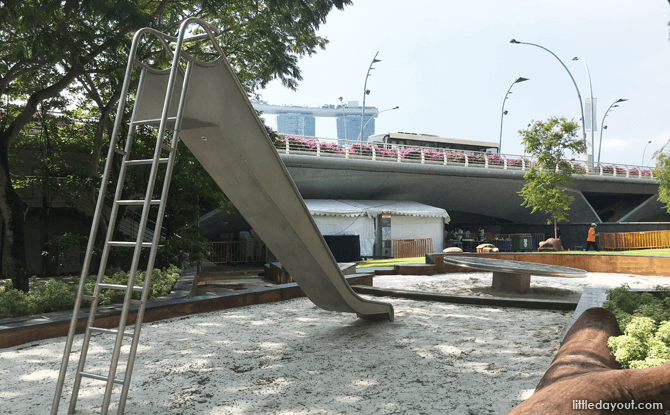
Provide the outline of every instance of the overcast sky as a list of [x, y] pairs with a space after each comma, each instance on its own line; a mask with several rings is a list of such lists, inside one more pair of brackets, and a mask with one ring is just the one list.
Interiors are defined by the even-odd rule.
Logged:
[[[502, 106], [506, 91], [519, 76], [531, 79], [514, 85], [505, 106], [508, 113], [503, 122], [502, 153], [523, 154], [518, 132], [534, 120], [545, 120], [552, 116], [578, 120], [581, 116], [577, 91], [568, 73], [554, 56], [539, 47], [510, 43], [511, 39], [543, 46], [558, 56], [572, 73], [583, 99], [591, 96], [584, 60], [572, 61], [577, 55], [587, 62], [598, 107], [596, 116], [598, 129], [595, 133], [596, 159], [602, 119], [608, 107], [619, 98], [629, 99], [607, 115], [603, 132], [601, 161], [640, 165], [646, 143], [645, 165], [650, 164], [650, 155], [670, 139], [670, 48], [668, 25], [670, 6], [666, 0], [483, 0], [354, 0], [355, 5], [331, 13], [319, 33], [330, 41], [326, 49], [299, 61], [304, 77], [296, 93], [285, 88], [275, 81], [260, 93], [269, 104], [320, 106], [326, 104], [339, 105], [338, 97], [361, 103], [366, 72], [376, 52], [381, 62], [375, 64], [367, 86], [370, 91], [365, 104], [382, 110], [396, 106], [401, 108], [380, 114], [376, 122], [376, 132], [405, 131], [462, 139], [499, 142]], [[317, 118], [316, 136], [333, 139], [336, 135], [335, 118]], [[265, 115], [268, 124], [276, 129], [276, 116]], [[591, 133], [587, 130], [587, 142], [591, 145]]]

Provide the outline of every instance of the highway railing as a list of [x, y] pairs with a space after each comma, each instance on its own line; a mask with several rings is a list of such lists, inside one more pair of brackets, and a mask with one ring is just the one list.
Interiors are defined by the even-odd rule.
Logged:
[[[320, 157], [329, 157], [403, 163], [413, 163], [468, 167], [527, 171], [537, 163], [537, 159], [528, 155], [522, 156], [518, 155], [502, 154], [404, 145], [338, 140], [286, 135], [281, 137], [274, 143], [280, 154], [306, 155]], [[635, 178], [654, 179], [653, 170], [647, 167], [614, 163], [602, 163], [592, 170], [587, 163], [569, 160], [565, 160], [588, 175]]]

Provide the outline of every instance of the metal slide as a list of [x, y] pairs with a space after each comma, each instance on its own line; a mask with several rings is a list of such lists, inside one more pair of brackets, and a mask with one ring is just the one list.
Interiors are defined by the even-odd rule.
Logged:
[[[179, 137], [183, 140], [312, 301], [326, 310], [357, 313], [361, 318], [394, 320], [392, 305], [361, 299], [348, 285], [258, 117], [215, 40], [214, 29], [200, 19], [191, 18], [182, 23], [178, 39], [147, 28], [138, 31], [134, 37], [113, 133], [72, 318], [64, 351], [51, 413], [57, 414], [72, 349], [82, 301], [91, 301], [91, 309], [88, 317], [68, 413], [75, 414], [82, 378], [89, 378], [107, 383], [100, 414], [107, 415], [115, 385], [122, 385], [117, 414], [123, 414], [127, 397], [149, 291], [149, 285], [161, 232], [155, 231], [152, 242], [143, 241], [151, 206], [159, 205], [155, 228], [160, 229], [165, 208]], [[97, 229], [103, 214], [106, 189], [114, 160], [114, 152], [123, 156], [111, 215], [93, 295], [85, 295], [85, 287], [94, 250]], [[96, 326], [96, 311], [101, 289], [122, 290], [125, 294], [119, 326], [115, 330]], [[134, 253], [127, 285], [103, 283], [106, 264], [111, 248], [132, 246]], [[172, 67], [164, 71], [155, 70], [136, 60], [138, 45], [147, 33], [154, 35], [173, 59]], [[142, 217], [136, 241], [112, 241], [113, 228], [120, 205], [142, 206]], [[87, 368], [87, 353], [92, 333], [115, 336], [116, 342], [111, 352], [109, 370], [105, 375]], [[145, 199], [121, 200], [127, 168], [151, 164]], [[159, 127], [153, 159], [132, 159], [135, 130], [142, 125]], [[137, 66], [142, 67], [137, 94], [124, 149], [117, 148], [120, 127], [133, 70]], [[211, 62], [200, 62], [183, 50], [183, 43], [210, 39], [221, 57]], [[150, 249], [144, 286], [134, 286], [142, 249]], [[125, 372], [117, 375], [124, 337], [132, 337]], [[167, 164], [160, 199], [153, 198], [160, 164]], [[139, 306], [134, 329], [127, 328], [131, 305]], [[199, 24], [206, 34], [187, 37], [189, 24]], [[167, 142], [167, 130], [173, 130], [172, 138]], [[142, 292], [140, 300], [133, 297], [133, 292]], [[174, 52], [170, 46], [174, 41], [176, 45]], [[181, 66], [186, 60], [186, 70]]]
[[[318, 306], [326, 310], [357, 313], [360, 318], [393, 320], [393, 308], [391, 304], [363, 299], [351, 289], [310, 214], [302, 198], [246, 94], [224, 56], [220, 56], [216, 61], [204, 62], [188, 57], [191, 65], [183, 109], [182, 122], [179, 137], [188, 147], [267, 246], [278, 259], [309, 298]], [[147, 70], [136, 105], [137, 119], [160, 119], [165, 98], [170, 71]], [[183, 76], [178, 70], [172, 102], [178, 102], [182, 91]], [[169, 119], [177, 116], [177, 105], [170, 109]]]

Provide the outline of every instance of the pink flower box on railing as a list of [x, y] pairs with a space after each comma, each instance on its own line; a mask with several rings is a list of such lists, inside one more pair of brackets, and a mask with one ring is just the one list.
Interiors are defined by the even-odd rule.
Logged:
[[398, 154], [398, 150], [395, 148], [390, 149], [375, 147], [376, 156], [377, 158], [392, 159], [397, 160]]
[[372, 146], [367, 144], [352, 144], [350, 148], [349, 153], [351, 155], [359, 155], [372, 157]]
[[[421, 147], [409, 147], [401, 146], [389, 148], [384, 145], [378, 146], [373, 144], [359, 143], [341, 145], [335, 142], [297, 136], [286, 135], [280, 136], [274, 141], [275, 147], [283, 153], [291, 154], [294, 150], [297, 154], [330, 155], [346, 155], [350, 157], [362, 156], [371, 160], [402, 161], [450, 165], [456, 164], [480, 168], [508, 166], [507, 168], [519, 169], [523, 167], [526, 171], [532, 167], [537, 166], [537, 162], [527, 158], [518, 157], [514, 158], [494, 153], [486, 153], [462, 152], [455, 150]], [[636, 177], [653, 178], [653, 170], [636, 167], [627, 168], [615, 165], [604, 165], [596, 166], [593, 172], [589, 171], [588, 166], [582, 163], [564, 160], [565, 163], [570, 163], [574, 169], [588, 174], [636, 178]]]
[[440, 162], [440, 163], [444, 162], [444, 152], [430, 149], [424, 149], [423, 152], [425, 161], [436, 162]]
[[491, 155], [487, 155], [489, 165], [498, 166], [503, 166], [504, 164], [504, 160], [502, 159], [501, 158], [499, 154], [489, 154]]

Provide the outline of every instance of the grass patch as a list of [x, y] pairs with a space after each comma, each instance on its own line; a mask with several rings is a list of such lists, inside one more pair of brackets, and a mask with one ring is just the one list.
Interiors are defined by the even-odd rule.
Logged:
[[359, 262], [356, 266], [357, 268], [366, 267], [391, 267], [396, 264], [413, 263], [425, 263], [425, 256], [423, 257], [399, 258], [395, 258], [375, 260], [371, 260]]

